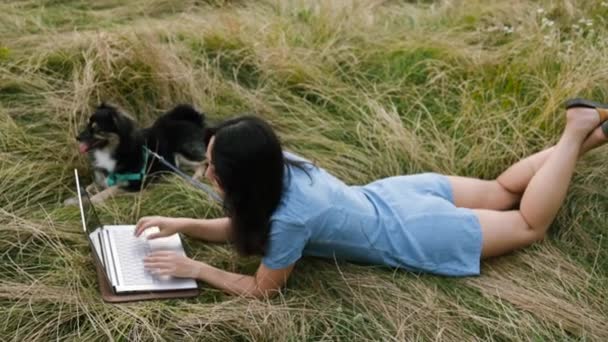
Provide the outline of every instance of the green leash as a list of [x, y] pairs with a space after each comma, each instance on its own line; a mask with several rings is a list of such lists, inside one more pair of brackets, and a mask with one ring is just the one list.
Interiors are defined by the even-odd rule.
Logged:
[[207, 193], [211, 198], [220, 203], [224, 200], [209, 186], [194, 179], [186, 174], [178, 168], [169, 163], [161, 156], [144, 146], [142, 147], [144, 158], [144, 163], [140, 172], [138, 173], [110, 173], [106, 179], [106, 183], [109, 187], [115, 185], [120, 182], [127, 181], [138, 181], [143, 180], [148, 160], [150, 154], [164, 165], [171, 169], [183, 178], [191, 183], [195, 187]]
[[108, 187], [113, 186], [120, 182], [131, 181], [139, 181], [143, 180], [145, 174], [145, 170], [147, 166], [148, 156], [147, 149], [143, 149], [144, 162], [141, 171], [138, 173], [118, 173], [114, 172], [109, 174], [106, 179], [106, 183]]
[[144, 146], [144, 150], [150, 154], [160, 162], [172, 170], [195, 187], [204, 192], [217, 202], [219, 203], [223, 203], [223, 199], [209, 186], [196, 180], [185, 173], [175, 166], [168, 162], [161, 156]]

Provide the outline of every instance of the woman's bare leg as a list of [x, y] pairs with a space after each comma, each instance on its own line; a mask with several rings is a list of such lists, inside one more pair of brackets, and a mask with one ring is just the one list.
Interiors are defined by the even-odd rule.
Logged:
[[[453, 189], [455, 205], [461, 207], [480, 209], [506, 210], [512, 208], [519, 202], [524, 191], [532, 178], [545, 162], [552, 153], [555, 147], [555, 145], [543, 150], [521, 160], [514, 164], [505, 171], [495, 180], [482, 180], [473, 178], [454, 176], [448, 176]], [[580, 156], [593, 149], [608, 142], [608, 138], [604, 134], [601, 127], [597, 127], [585, 140], [580, 150]]]
[[[512, 193], [523, 193], [527, 187], [529, 182], [535, 174], [545, 162], [552, 153], [555, 147], [555, 146], [546, 149], [520, 161], [509, 168], [498, 177], [497, 180], [500, 184]], [[587, 152], [607, 142], [607, 138], [602, 131], [601, 127], [597, 127], [584, 141], [581, 147], [579, 156], [583, 155]]]
[[480, 222], [483, 238], [482, 257], [496, 256], [530, 244], [543, 238], [551, 223], [554, 219], [565, 198], [577, 159], [581, 153], [583, 143], [591, 131], [599, 125], [599, 116], [595, 110], [577, 108], [568, 110], [566, 127], [562, 136], [537, 172], [533, 175], [522, 196], [519, 210], [503, 212], [492, 210], [474, 210]]

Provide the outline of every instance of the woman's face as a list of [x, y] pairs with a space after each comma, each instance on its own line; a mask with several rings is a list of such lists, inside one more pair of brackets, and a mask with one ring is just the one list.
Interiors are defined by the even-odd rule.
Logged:
[[215, 173], [215, 169], [212, 158], [212, 154], [211, 152], [213, 149], [215, 138], [216, 137], [212, 136], [207, 147], [206, 154], [206, 158], [205, 162], [207, 165], [205, 169], [204, 175], [211, 183], [217, 192], [223, 197], [224, 193], [219, 181], [219, 179]]

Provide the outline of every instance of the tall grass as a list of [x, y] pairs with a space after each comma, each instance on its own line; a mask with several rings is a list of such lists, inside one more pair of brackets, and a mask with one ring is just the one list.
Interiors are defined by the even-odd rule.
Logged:
[[[308, 157], [350, 184], [361, 184], [384, 176], [430, 171], [484, 178], [494, 178], [511, 163], [556, 141], [564, 123], [563, 100], [578, 95], [608, 101], [607, 3], [597, 1], [449, 1], [410, 3], [386, 1], [270, 1], [250, 2], [147, 0], [128, 1], [30, 0], [0, 3], [0, 262], [0, 336], [7, 340], [308, 340], [608, 340], [608, 239], [606, 234], [608, 215], [608, 153], [602, 147], [581, 159], [568, 198], [546, 241], [511, 255], [484, 262], [480, 278], [451, 279], [306, 257], [300, 261], [282, 295], [262, 302], [227, 296], [203, 284], [201, 296], [191, 299], [109, 305], [101, 301], [87, 243], [80, 231], [77, 209], [60, 204], [73, 193], [72, 168], [77, 167], [89, 177], [87, 161], [79, 155], [73, 138], [96, 104], [105, 100], [120, 104], [144, 126], [177, 102], [193, 103], [215, 121], [245, 112], [254, 112], [273, 123], [287, 148]], [[212, 202], [177, 178], [170, 177], [138, 194], [119, 196], [100, 206], [107, 222], [133, 222], [142, 215], [214, 217], [222, 213]], [[186, 239], [193, 257], [233, 271], [252, 273], [260, 260], [238, 258], [231, 247]]]

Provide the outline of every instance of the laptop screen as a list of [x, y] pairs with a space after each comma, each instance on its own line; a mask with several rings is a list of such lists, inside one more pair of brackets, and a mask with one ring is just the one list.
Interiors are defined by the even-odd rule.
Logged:
[[[81, 213], [81, 217], [84, 231], [89, 234], [96, 230], [98, 228], [102, 226], [101, 222], [97, 213], [94, 207], [91, 202], [90, 198], [87, 192], [81, 184], [80, 181], [77, 170], [75, 168], [75, 175], [77, 186], [77, 192], [80, 209]], [[86, 209], [85, 207], [85, 203], [83, 203], [83, 198], [86, 198]]]
[[[104, 257], [103, 239], [101, 239], [99, 234], [91, 235], [97, 228], [102, 227], [98, 216], [91, 202], [87, 192], [81, 185], [77, 170], [78, 169], [74, 169], [75, 175], [78, 199], [81, 215], [83, 229], [90, 246], [93, 251], [93, 255], [100, 267], [108, 285], [111, 287], [111, 282], [108, 276], [105, 268]], [[83, 197], [87, 199], [86, 212], [83, 203]], [[96, 238], [96, 241], [91, 240]]]

